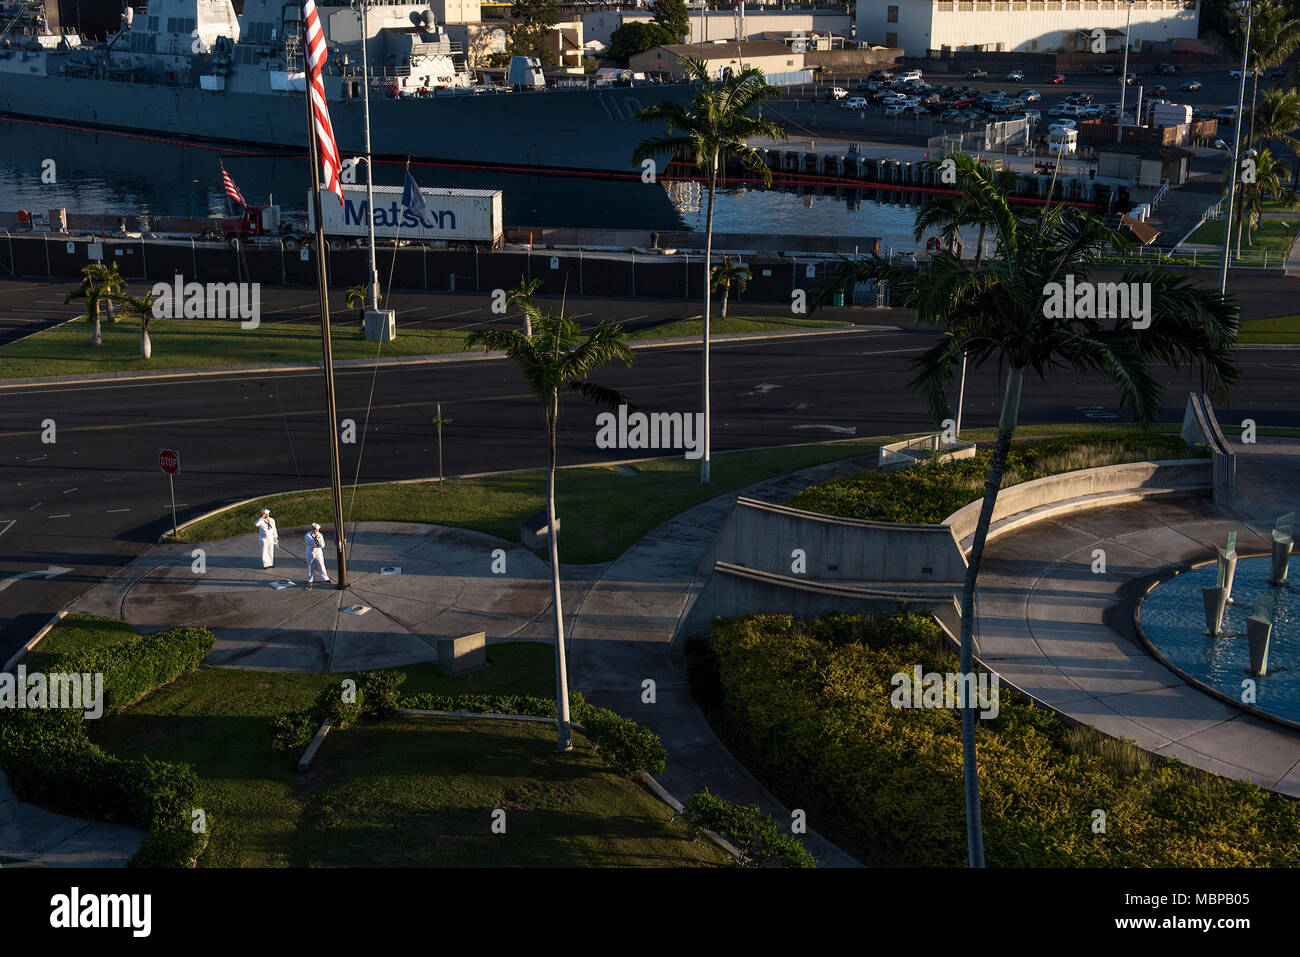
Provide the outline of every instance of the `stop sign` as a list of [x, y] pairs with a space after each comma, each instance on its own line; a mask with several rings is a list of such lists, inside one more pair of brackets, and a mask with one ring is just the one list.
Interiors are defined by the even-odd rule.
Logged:
[[169, 474], [175, 474], [179, 472], [180, 464], [180, 456], [178, 451], [167, 449], [159, 450], [158, 462], [161, 470]]

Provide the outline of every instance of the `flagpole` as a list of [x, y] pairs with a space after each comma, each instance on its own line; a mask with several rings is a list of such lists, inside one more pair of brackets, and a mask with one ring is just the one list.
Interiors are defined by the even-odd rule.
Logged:
[[338, 425], [332, 365], [332, 354], [325, 257], [325, 242], [320, 193], [320, 164], [311, 91], [310, 67], [307, 61], [308, 54], [304, 46], [304, 83], [308, 123], [308, 141], [313, 203], [315, 216], [315, 241], [320, 308], [327, 423], [329, 431], [330, 475], [335, 518], [338, 582], [339, 591], [347, 587], [346, 553], [341, 490]]
[[371, 311], [379, 311], [378, 289], [379, 291], [376, 257], [374, 226], [374, 208], [372, 176], [369, 99], [369, 80], [367, 51], [368, 39], [368, 23], [367, 18], [368, 0], [361, 0], [363, 79], [364, 147], [366, 156], [367, 216], [371, 295]]

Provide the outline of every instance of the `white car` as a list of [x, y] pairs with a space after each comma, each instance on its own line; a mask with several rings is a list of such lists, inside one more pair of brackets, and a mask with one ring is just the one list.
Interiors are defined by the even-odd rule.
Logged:
[[847, 90], [835, 86], [831, 91], [831, 95], [833, 99], [838, 100], [844, 99], [849, 95]]
[[1024, 118], [1032, 124], [1036, 124], [1040, 122], [1042, 118], [1039, 110], [1027, 110], [1023, 112]]
[[1048, 113], [1049, 117], [1077, 117], [1083, 114], [1083, 107], [1072, 104], [1058, 104], [1050, 109]]
[[1025, 74], [1022, 71], [1016, 70], [1007, 74], [1006, 80], [1012, 82], [1023, 82], [1025, 78]]
[[885, 95], [881, 100], [882, 105], [887, 107], [890, 106], [904, 104], [908, 102], [908, 98], [902, 94], [898, 93], [893, 93]]
[[903, 115], [911, 111], [911, 106], [903, 102], [896, 102], [886, 105], [884, 112], [884, 116], [889, 117], [894, 117]]
[[1074, 130], [1076, 127], [1076, 122], [1071, 119], [1062, 119], [1054, 122], [1049, 126], [1049, 133], [1061, 132], [1068, 130]]
[[841, 108], [848, 110], [862, 110], [867, 108], [868, 102], [863, 96], [851, 96], [841, 102]]
[[922, 72], [919, 70], [910, 70], [899, 75], [898, 80], [903, 82], [918, 81], [918, 82], [922, 80]]

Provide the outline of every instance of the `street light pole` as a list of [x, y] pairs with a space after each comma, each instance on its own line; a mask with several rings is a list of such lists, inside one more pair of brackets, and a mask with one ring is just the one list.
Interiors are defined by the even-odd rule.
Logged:
[[1220, 273], [1220, 295], [1226, 294], [1227, 280], [1228, 276], [1233, 207], [1239, 173], [1241, 113], [1244, 101], [1244, 91], [1251, 30], [1253, 25], [1253, 9], [1251, 0], [1238, 0], [1230, 5], [1230, 10], [1246, 10], [1246, 25], [1245, 29], [1237, 111], [1233, 121], [1233, 134], [1232, 163], [1227, 198], [1227, 207], [1224, 222], [1224, 233], [1223, 256]]
[[367, 219], [369, 246], [370, 288], [371, 310], [377, 312], [379, 308], [378, 296], [379, 284], [377, 271], [374, 226], [374, 207], [372, 173], [369, 102], [368, 94], [369, 84], [368, 59], [367, 55], [368, 25], [367, 16], [368, 0], [360, 0], [361, 26], [361, 45], [363, 72], [363, 93], [364, 143], [366, 171], [367, 205]]
[[1121, 144], [1123, 127], [1128, 70], [1127, 65], [1130, 45], [1131, 15], [1135, 0], [1127, 0], [1127, 11], [1125, 37], [1125, 48], [1120, 81], [1121, 91], [1121, 97], [1117, 122], [1117, 135], [1116, 142]]

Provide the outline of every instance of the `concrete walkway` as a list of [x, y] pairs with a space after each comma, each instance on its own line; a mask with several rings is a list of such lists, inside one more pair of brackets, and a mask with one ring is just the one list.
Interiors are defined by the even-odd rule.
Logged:
[[[328, 587], [307, 591], [301, 549], [303, 528], [282, 528], [276, 567], [262, 570], [254, 535], [204, 544], [205, 572], [194, 572], [191, 545], [157, 546], [73, 603], [68, 611], [123, 618], [144, 632], [185, 625], [209, 626], [217, 640], [207, 664], [256, 670], [343, 672], [437, 660], [437, 639], [484, 631], [490, 643], [553, 640], [548, 566], [524, 547], [467, 530], [405, 523], [364, 523], [352, 535], [347, 592]], [[684, 656], [672, 643], [678, 623], [702, 583], [701, 566], [717, 531], [740, 493], [781, 502], [808, 485], [860, 470], [870, 463], [856, 458], [765, 481], [694, 507], [650, 533], [612, 564], [562, 567], [572, 686], [597, 704], [610, 707], [653, 728], [662, 738], [670, 759], [661, 783], [681, 801], [704, 788], [739, 803], [757, 804], [785, 825], [792, 816], [719, 742], [689, 692]], [[18, 858], [46, 848], [72, 847], [83, 834], [81, 850], [62, 853], [88, 862], [119, 863], [135, 849], [123, 837], [117, 846], [108, 825], [71, 822], [11, 800], [0, 804], [0, 852]], [[804, 840], [823, 866], [854, 866], [858, 863], [811, 830]], [[656, 681], [656, 704], [641, 703], [642, 680]], [[494, 550], [505, 551], [505, 573], [492, 574]], [[333, 541], [326, 547], [327, 563], [333, 569]], [[357, 604], [369, 609], [362, 614], [350, 613]], [[101, 847], [117, 848], [94, 858]]]
[[[1209, 560], [1230, 530], [1237, 532], [1240, 553], [1267, 551], [1275, 516], [1295, 508], [1300, 494], [1300, 447], [1293, 442], [1262, 439], [1257, 446], [1237, 445], [1239, 484], [1244, 492], [1229, 513], [1204, 499], [1166, 500], [1078, 512], [993, 539], [986, 552], [977, 604], [976, 633], [981, 660], [1009, 682], [1051, 706], [1106, 733], [1136, 741], [1142, 747], [1208, 771], [1252, 782], [1300, 798], [1300, 735], [1231, 706], [1190, 685], [1147, 654], [1137, 637], [1134, 621], [1135, 604], [1150, 580], [1174, 566]], [[1092, 574], [1095, 548], [1105, 550], [1106, 574]]]
[[53, 867], [120, 867], [138, 848], [145, 832], [134, 828], [102, 822], [92, 822], [49, 812], [17, 799], [9, 788], [6, 776], [0, 772], [0, 857], [39, 861]]

